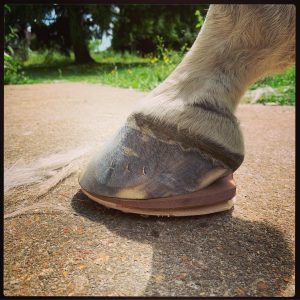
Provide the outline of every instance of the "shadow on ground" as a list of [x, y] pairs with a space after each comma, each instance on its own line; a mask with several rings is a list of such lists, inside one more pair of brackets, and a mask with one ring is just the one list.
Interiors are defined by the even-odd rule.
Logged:
[[276, 296], [282, 294], [293, 271], [294, 263], [292, 255], [282, 233], [267, 224], [243, 220], [232, 216], [232, 211], [197, 217], [172, 218], [142, 217], [138, 215], [127, 214], [105, 208], [89, 199], [79, 191], [72, 199], [72, 208], [79, 214], [95, 222], [103, 224], [111, 231], [127, 239], [149, 244], [153, 247], [153, 254], [151, 275], [143, 295], [196, 296], [202, 295], [233, 296]]

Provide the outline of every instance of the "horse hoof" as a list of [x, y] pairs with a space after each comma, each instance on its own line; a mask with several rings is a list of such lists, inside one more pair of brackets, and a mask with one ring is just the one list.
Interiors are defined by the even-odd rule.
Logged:
[[[193, 215], [192, 206], [197, 207], [215, 205], [211, 210], [202, 210], [208, 213], [221, 210], [228, 209], [235, 194], [235, 186], [232, 179], [228, 179], [228, 174], [232, 177], [232, 171], [223, 164], [197, 149], [188, 149], [173, 141], [162, 140], [131, 127], [124, 125], [109, 144], [91, 160], [86, 169], [80, 176], [79, 181], [82, 191], [92, 199], [107, 206], [125, 211], [142, 214], [167, 215]], [[213, 189], [210, 185], [218, 179], [227, 177], [227, 179]], [[201, 209], [196, 209], [194, 213], [201, 214]]]

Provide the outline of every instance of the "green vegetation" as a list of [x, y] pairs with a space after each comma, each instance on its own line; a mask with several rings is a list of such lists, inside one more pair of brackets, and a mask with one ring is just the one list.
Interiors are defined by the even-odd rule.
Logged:
[[[152, 54], [141, 56], [126, 52], [122, 53], [111, 51], [106, 51], [98, 53], [92, 53], [92, 58], [98, 63], [78, 65], [72, 63], [73, 55], [66, 57], [57, 52], [47, 52], [39, 53], [30, 51], [28, 60], [24, 62], [22, 70], [25, 76], [21, 77], [12, 83], [35, 83], [65, 81], [84, 81], [94, 83], [101, 83], [118, 87], [131, 88], [137, 89], [143, 91], [148, 91], [154, 88], [170, 74], [181, 60], [184, 54], [187, 49], [183, 46], [182, 50], [177, 52], [168, 50], [162, 46], [156, 55]], [[282, 105], [295, 105], [295, 67], [293, 66], [284, 73], [261, 80], [252, 85], [251, 90], [266, 86], [270, 86], [276, 90], [275, 94], [261, 96], [257, 103], [274, 103]]]
[[4, 73], [5, 71], [4, 82], [5, 84], [10, 83], [10, 84], [26, 82], [26, 78], [24, 76], [24, 72], [19, 72], [20, 70], [20, 66], [18, 62], [14, 59], [14, 57], [5, 52], [4, 53]]
[[266, 86], [270, 86], [276, 90], [276, 94], [267, 95], [263, 95], [258, 101], [258, 103], [266, 104], [267, 103], [271, 103], [283, 105], [295, 105], [296, 98], [295, 83], [295, 66], [290, 67], [285, 73], [266, 78], [255, 83], [251, 88], [252, 90], [257, 88]]
[[100, 83], [127, 88], [132, 88], [144, 91], [152, 90], [158, 84], [167, 77], [180, 61], [183, 53], [171, 51], [162, 53], [161, 58], [152, 54], [146, 55], [142, 57], [135, 54], [129, 54], [128, 52], [120, 53], [116, 53], [112, 51], [106, 51], [92, 54], [93, 59], [98, 63], [92, 64], [88, 64], [76, 65], [71, 63], [72, 57], [63, 59], [65, 58], [55, 51], [52, 55], [47, 52], [40, 54], [33, 52], [29, 52], [29, 59], [23, 65], [22, 71], [26, 74], [27, 79], [18, 83], [35, 83], [59, 81], [83, 81], [95, 83]]
[[157, 48], [157, 37], [159, 36], [163, 39], [165, 44], [168, 49], [180, 50], [181, 46], [185, 44], [192, 45], [202, 25], [208, 9], [209, 5], [205, 4], [195, 5], [173, 5], [133, 4], [131, 5], [119, 5], [112, 32], [112, 48], [117, 51], [138, 51], [142, 54], [151, 53], [155, 52]]

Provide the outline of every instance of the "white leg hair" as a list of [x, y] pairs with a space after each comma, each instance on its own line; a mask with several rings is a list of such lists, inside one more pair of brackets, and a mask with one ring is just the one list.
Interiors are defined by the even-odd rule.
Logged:
[[22, 160], [18, 160], [15, 164], [8, 168], [4, 168], [4, 191], [5, 193], [12, 189], [23, 186], [37, 185], [36, 195], [37, 197], [47, 193], [48, 191], [73, 173], [77, 171], [78, 167], [77, 160], [82, 156], [90, 151], [91, 147], [89, 146], [86, 146], [73, 149], [65, 153], [55, 153], [46, 157], [41, 158], [37, 160], [27, 164]]

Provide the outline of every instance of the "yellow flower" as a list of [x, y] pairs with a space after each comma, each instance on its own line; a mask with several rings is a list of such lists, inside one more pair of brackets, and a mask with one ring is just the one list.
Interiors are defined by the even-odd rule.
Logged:
[[164, 55], [163, 58], [163, 59], [165, 63], [169, 63], [169, 61], [170, 61], [168, 56]]
[[157, 57], [153, 57], [150, 59], [150, 63], [153, 64], [157, 62], [158, 60], [158, 58]]

